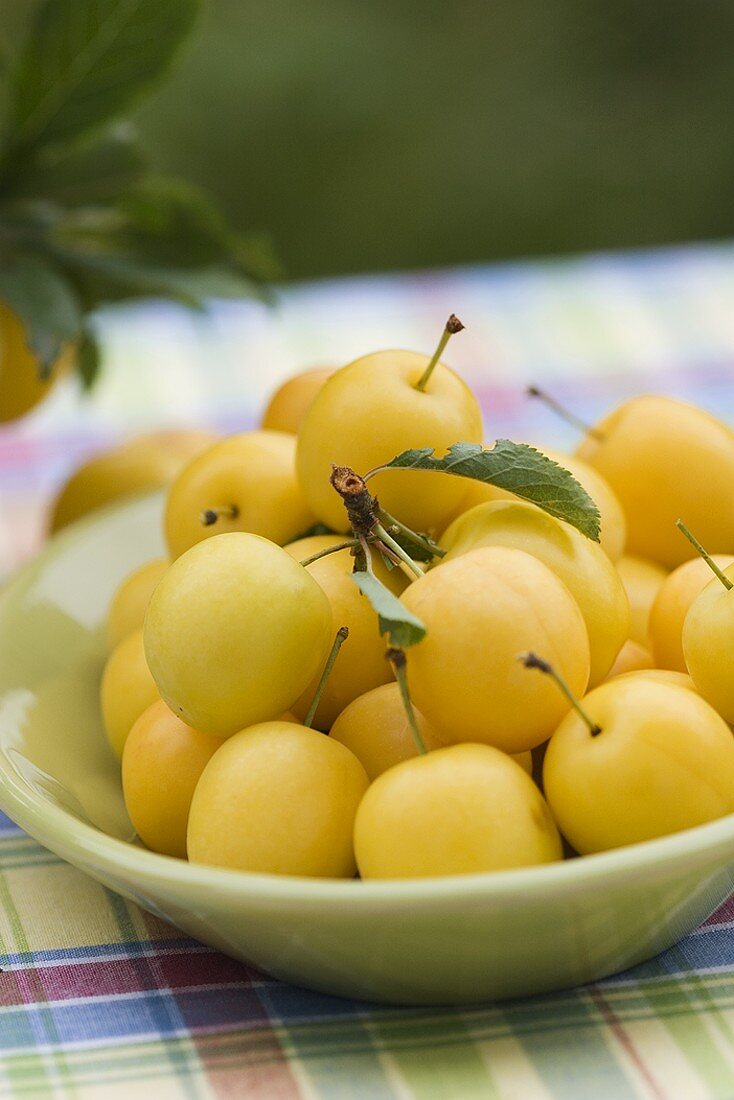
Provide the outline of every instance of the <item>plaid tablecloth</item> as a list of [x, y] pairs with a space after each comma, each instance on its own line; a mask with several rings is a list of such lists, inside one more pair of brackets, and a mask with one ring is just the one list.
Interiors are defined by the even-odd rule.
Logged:
[[[322, 1100], [435, 1100], [476, 1098], [586, 1100], [734, 1098], [734, 899], [678, 946], [635, 970], [592, 986], [515, 1003], [462, 1010], [398, 1010], [347, 1002], [283, 985], [199, 945], [62, 863], [0, 816], [0, 1095], [78, 1097], [241, 1097]], [[101, 318], [108, 368], [93, 401], [81, 403], [71, 383], [26, 422], [0, 430], [0, 575], [32, 553], [42, 536], [45, 503], [59, 479], [82, 455], [154, 423], [205, 423], [227, 429], [250, 425], [265, 394], [281, 377], [312, 362], [339, 362], [385, 345], [431, 349], [449, 312], [456, 311], [468, 327], [446, 356], [481, 393], [489, 436], [504, 434], [561, 447], [573, 445], [573, 433], [522, 395], [526, 382], [541, 382], [589, 419], [622, 397], [650, 388], [693, 399], [734, 420], [734, 247], [727, 245], [318, 284], [286, 290], [276, 311], [252, 303], [218, 305], [201, 317], [158, 304]]]

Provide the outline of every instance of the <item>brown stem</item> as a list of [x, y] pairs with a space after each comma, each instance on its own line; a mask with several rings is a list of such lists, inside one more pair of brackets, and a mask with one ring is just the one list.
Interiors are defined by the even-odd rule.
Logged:
[[221, 518], [237, 519], [239, 515], [239, 508], [235, 505], [227, 505], [203, 510], [200, 514], [200, 521], [203, 526], [212, 526]]
[[369, 536], [378, 521], [376, 515], [377, 503], [367, 488], [365, 481], [349, 467], [333, 465], [330, 483], [337, 493], [342, 497], [352, 529], [358, 538]]

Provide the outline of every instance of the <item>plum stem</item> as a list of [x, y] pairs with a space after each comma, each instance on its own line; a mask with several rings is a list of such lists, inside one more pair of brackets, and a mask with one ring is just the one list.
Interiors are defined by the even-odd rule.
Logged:
[[237, 519], [239, 515], [239, 509], [235, 504], [220, 506], [203, 510], [200, 514], [200, 521], [203, 526], [212, 526], [221, 518]]
[[300, 564], [305, 567], [322, 558], [329, 555], [340, 551], [344, 549], [352, 549], [359, 545], [359, 540], [355, 538], [347, 540], [323, 549], [317, 552], [305, 559], [300, 561]]
[[337, 631], [330, 652], [328, 656], [309, 708], [303, 723], [309, 729], [312, 725], [326, 684], [342, 645], [350, 633], [346, 626], [341, 626]]
[[537, 398], [553, 411], [562, 419], [578, 430], [602, 442], [606, 437], [604, 433], [591, 426], [543, 390], [534, 385], [527, 385], [526, 390], [527, 396]]
[[417, 390], [423, 392], [451, 336], [461, 331], [464, 327], [461, 321], [452, 313], [447, 321], [440, 339], [434, 353], [421, 376], [415, 386]]
[[713, 560], [706, 550], [681, 519], [676, 519], [676, 526], [693, 546], [719, 580], [728, 591], [734, 588], [734, 584], [719, 567]]
[[399, 688], [402, 701], [406, 715], [419, 755], [425, 755], [427, 750], [420, 732], [408, 690], [406, 669], [407, 661], [404, 649], [397, 647], [392, 647], [387, 650], [387, 657], [393, 669]]
[[598, 736], [602, 731], [601, 727], [592, 720], [573, 693], [563, 677], [555, 670], [551, 664], [531, 651], [518, 657], [525, 668], [538, 670], [550, 676], [589, 729], [592, 737]]
[[415, 576], [419, 578], [424, 575], [423, 571], [420, 567], [407, 553], [400, 545], [386, 530], [382, 525], [378, 522], [373, 529], [374, 533], [378, 540], [390, 548]]

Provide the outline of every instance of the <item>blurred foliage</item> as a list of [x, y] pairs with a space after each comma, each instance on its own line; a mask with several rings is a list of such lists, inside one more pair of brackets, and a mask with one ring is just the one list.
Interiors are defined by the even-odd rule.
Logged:
[[[196, 42], [171, 80], [137, 115], [141, 130], [159, 171], [179, 173], [213, 190], [236, 225], [267, 229], [290, 277], [476, 261], [510, 256], [725, 236], [733, 234], [734, 152], [728, 125], [734, 94], [734, 3], [717, 0], [453, 0], [209, 0]], [[2, 16], [16, 27], [34, 0], [13, 0]]]

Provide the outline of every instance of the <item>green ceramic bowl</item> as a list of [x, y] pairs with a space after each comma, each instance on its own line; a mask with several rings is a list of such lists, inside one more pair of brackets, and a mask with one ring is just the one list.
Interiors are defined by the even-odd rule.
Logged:
[[100, 630], [111, 595], [120, 580], [138, 564], [160, 554], [160, 498], [144, 498], [98, 514], [58, 535], [5, 589], [0, 597], [0, 808], [42, 844], [109, 887], [199, 939], [283, 979], [318, 990], [369, 1000], [408, 1004], [451, 1004], [537, 993], [597, 979], [649, 957], [675, 942], [712, 912], [734, 887], [734, 816], [662, 840], [555, 865], [493, 874], [391, 883], [311, 880], [221, 871], [155, 855], [137, 846], [122, 800], [118, 765], [106, 747], [96, 697], [105, 652]]

